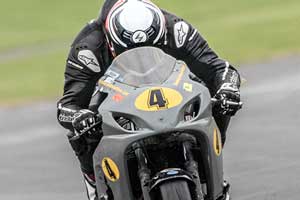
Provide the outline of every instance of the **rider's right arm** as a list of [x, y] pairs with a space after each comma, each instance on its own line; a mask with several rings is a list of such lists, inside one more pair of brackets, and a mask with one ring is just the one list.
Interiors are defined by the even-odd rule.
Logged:
[[103, 75], [103, 71], [100, 66], [102, 66], [102, 62], [101, 55], [100, 51], [102, 46], [100, 36], [99, 29], [92, 24], [88, 24], [80, 33], [75, 40], [71, 47], [68, 58], [66, 62], [66, 66], [64, 76], [65, 79], [64, 84], [64, 90], [63, 97], [58, 101], [57, 108], [57, 118], [59, 123], [64, 127], [72, 131], [73, 129], [72, 122], [77, 112], [82, 109], [88, 109], [89, 104], [97, 82], [99, 78]]

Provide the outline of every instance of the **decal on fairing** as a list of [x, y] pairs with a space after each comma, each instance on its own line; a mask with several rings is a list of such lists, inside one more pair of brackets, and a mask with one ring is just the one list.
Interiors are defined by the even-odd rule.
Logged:
[[219, 132], [217, 128], [214, 129], [214, 133], [213, 142], [214, 150], [217, 156], [220, 156], [222, 151], [222, 146], [221, 137]]
[[111, 158], [105, 157], [104, 159], [103, 157], [102, 164], [102, 169], [107, 179], [113, 182], [116, 182], [120, 177], [120, 173], [118, 168], [116, 164]]
[[181, 81], [185, 71], [186, 67], [186, 66], [187, 65], [183, 64], [180, 69], [178, 76], [175, 82], [174, 81], [174, 85], [178, 86], [180, 82]]
[[143, 92], [136, 98], [135, 103], [135, 107], [140, 110], [145, 111], [157, 111], [162, 110], [169, 109], [178, 105], [182, 102], [183, 98], [181, 94], [177, 91], [173, 89], [169, 88], [159, 87], [154, 87], [156, 88], [151, 88], [146, 90]]
[[108, 81], [107, 80], [103, 81], [104, 80], [99, 80], [99, 84], [115, 91], [120, 93], [121, 94], [125, 96], [129, 95], [129, 93], [114, 85]]
[[183, 89], [188, 92], [192, 92], [193, 90], [193, 85], [189, 83], [184, 83], [183, 85]]
[[123, 100], [124, 98], [125, 97], [118, 93], [116, 94], [112, 97], [113, 101], [118, 102], [124, 101]]

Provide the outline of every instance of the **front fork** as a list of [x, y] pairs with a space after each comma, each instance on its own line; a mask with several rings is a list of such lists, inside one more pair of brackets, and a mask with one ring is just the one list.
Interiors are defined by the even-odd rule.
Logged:
[[[196, 195], [196, 200], [202, 200], [204, 199], [203, 194], [201, 189], [201, 185], [200, 178], [198, 170], [198, 164], [194, 159], [194, 157], [192, 153], [192, 145], [197, 143], [196, 142], [196, 138], [188, 134], [181, 134], [178, 139], [182, 142], [184, 153], [185, 163], [185, 167], [187, 171], [188, 172], [192, 175], [193, 181], [195, 185], [194, 192]], [[140, 143], [134, 143], [133, 146], [137, 160], [139, 168], [138, 172], [138, 176], [139, 176], [144, 200], [151, 200], [150, 193], [150, 178], [151, 172], [149, 168], [147, 166], [147, 159], [143, 151], [142, 146]]]
[[193, 181], [195, 184], [194, 192], [196, 195], [196, 199], [199, 200], [203, 200], [204, 198], [202, 190], [200, 178], [198, 170], [198, 164], [194, 159], [194, 157], [191, 149], [193, 144], [196, 144], [196, 138], [191, 135], [187, 134], [183, 134], [179, 137], [182, 142], [184, 154], [185, 162], [185, 167], [188, 172], [192, 175]]
[[143, 151], [142, 146], [140, 143], [136, 143], [132, 145], [135, 150], [135, 153], [137, 160], [139, 168], [138, 173], [142, 190], [143, 198], [145, 200], [151, 200], [150, 195], [150, 178], [151, 172], [149, 168], [147, 166], [147, 159]]

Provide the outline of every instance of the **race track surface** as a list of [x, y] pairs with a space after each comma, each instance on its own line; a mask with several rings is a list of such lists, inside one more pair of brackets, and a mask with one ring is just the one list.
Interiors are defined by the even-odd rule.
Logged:
[[[247, 80], [242, 89], [242, 97], [245, 104], [243, 110], [233, 119], [229, 129], [228, 138], [224, 152], [225, 177], [229, 180], [232, 186], [232, 200], [298, 200], [300, 187], [300, 100], [300, 58], [293, 56], [283, 59], [270, 61], [263, 64], [247, 65], [241, 67], [240, 72]], [[1, 160], [0, 175], [0, 200], [52, 200], [56, 199], [67, 200], [81, 200], [86, 199], [82, 180], [77, 161], [64, 135], [65, 131], [57, 124], [56, 119], [55, 102], [11, 108], [0, 108], [0, 156]]]

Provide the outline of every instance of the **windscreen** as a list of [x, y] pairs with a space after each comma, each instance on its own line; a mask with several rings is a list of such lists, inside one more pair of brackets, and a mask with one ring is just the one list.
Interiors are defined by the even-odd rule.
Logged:
[[161, 50], [157, 48], [153, 47], [139, 47], [125, 52], [120, 55], [114, 60], [109, 68], [106, 73], [106, 76], [110, 77], [119, 82], [136, 87], [149, 84], [162, 84], [170, 75], [174, 69], [176, 63], [176, 59], [166, 54]]

